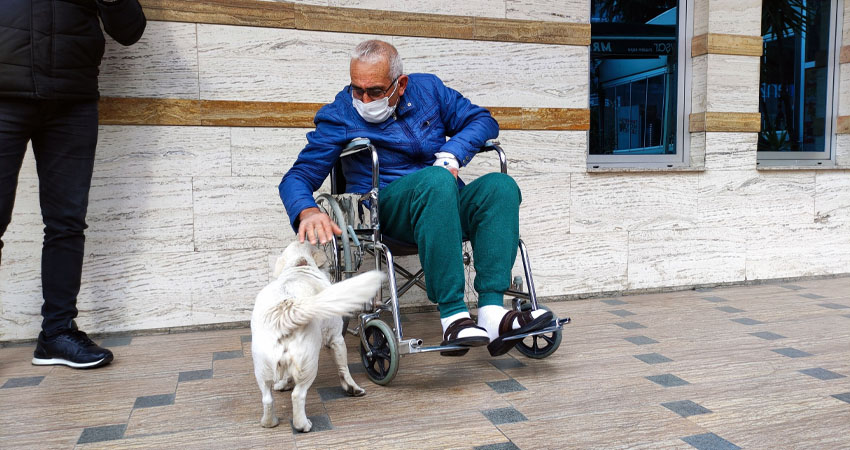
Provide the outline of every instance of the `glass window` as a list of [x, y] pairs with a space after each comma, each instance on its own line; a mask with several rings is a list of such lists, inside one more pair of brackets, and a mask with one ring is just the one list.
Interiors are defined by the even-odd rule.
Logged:
[[592, 0], [591, 4], [590, 95], [591, 122], [589, 137], [589, 165], [600, 163], [661, 163], [682, 161], [683, 94], [679, 62], [683, 57], [678, 44], [682, 38], [680, 22], [682, 14], [678, 0]]
[[761, 61], [759, 110], [761, 114], [761, 129], [758, 142], [759, 160], [829, 160], [831, 156], [831, 141], [833, 116], [832, 87], [835, 60], [836, 8], [834, 0], [777, 0], [764, 3], [762, 9], [762, 33], [764, 50]]

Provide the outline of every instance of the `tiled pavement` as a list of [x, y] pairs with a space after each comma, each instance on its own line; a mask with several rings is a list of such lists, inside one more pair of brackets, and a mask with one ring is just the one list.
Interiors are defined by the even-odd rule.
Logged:
[[[349, 357], [355, 380], [368, 390], [366, 397], [347, 398], [338, 386], [329, 353], [322, 353], [319, 376], [307, 396], [307, 413], [313, 420], [315, 432], [296, 434], [286, 425], [291, 415], [289, 393], [276, 393], [279, 428], [260, 428], [261, 398], [252, 373], [249, 329], [142, 336], [111, 336], [104, 341], [116, 354], [116, 362], [105, 368], [89, 371], [30, 366], [33, 344], [0, 347], [0, 448], [424, 448], [516, 449], [559, 448], [850, 449], [850, 278], [829, 279], [551, 303], [558, 314], [571, 316], [574, 322], [566, 327], [561, 348], [546, 360], [530, 360], [515, 351], [493, 359], [482, 348], [458, 359], [426, 353], [402, 358], [397, 378], [386, 388], [370, 383], [360, 367], [356, 338], [348, 337]], [[439, 339], [438, 320], [434, 313], [406, 314], [406, 334], [433, 343]]]

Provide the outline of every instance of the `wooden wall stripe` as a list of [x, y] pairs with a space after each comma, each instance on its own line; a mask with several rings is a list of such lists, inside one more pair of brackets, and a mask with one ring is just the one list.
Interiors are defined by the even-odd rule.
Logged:
[[761, 129], [761, 113], [713, 112], [698, 113], [690, 114], [690, 119], [689, 132], [759, 132]]
[[850, 46], [842, 46], [840, 50], [840, 56], [839, 60], [840, 64], [850, 63]]
[[748, 56], [761, 56], [763, 51], [763, 41], [761, 36], [749, 36], [711, 33], [694, 36], [692, 43], [692, 57], [708, 54], [718, 54]]
[[[103, 97], [100, 102], [100, 124], [105, 125], [150, 125], [256, 127], [313, 128], [313, 116], [323, 104], [313, 103], [233, 101]], [[488, 108], [504, 130], [590, 130], [590, 109], [499, 107]]]
[[850, 134], [850, 116], [839, 116], [837, 119], [836, 134]]
[[590, 24], [473, 17], [322, 6], [254, 0], [140, 0], [148, 20], [298, 29], [319, 31], [478, 40], [588, 46], [590, 42]]

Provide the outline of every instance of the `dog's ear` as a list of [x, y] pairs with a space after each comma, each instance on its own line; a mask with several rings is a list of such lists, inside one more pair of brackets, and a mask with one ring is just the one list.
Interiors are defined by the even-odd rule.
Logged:
[[281, 254], [277, 259], [275, 265], [274, 271], [273, 273], [273, 277], [277, 278], [283, 270], [285, 265], [285, 261], [284, 254]]
[[319, 248], [314, 248], [312, 252], [312, 256], [317, 266], [321, 268], [328, 263], [327, 257], [323, 250]]

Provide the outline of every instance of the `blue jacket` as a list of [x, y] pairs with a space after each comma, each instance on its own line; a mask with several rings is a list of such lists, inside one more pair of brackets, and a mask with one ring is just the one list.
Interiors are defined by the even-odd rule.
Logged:
[[[369, 138], [376, 147], [379, 155], [380, 183], [381, 188], [400, 177], [432, 165], [436, 159], [434, 154], [441, 151], [453, 154], [464, 167], [487, 140], [497, 138], [499, 126], [487, 110], [472, 103], [456, 91], [444, 85], [440, 79], [431, 74], [410, 74], [407, 88], [399, 101], [394, 116], [379, 124], [371, 124], [362, 119], [352, 105], [352, 98], [349, 86], [338, 93], [334, 102], [321, 108], [314, 118], [315, 130], [307, 134], [308, 144], [300, 153], [292, 168], [285, 174], [279, 186], [279, 191], [292, 226], [297, 231], [297, 216], [304, 209], [317, 206], [312, 195], [321, 185], [338, 159], [341, 151], [348, 142], [357, 137]], [[342, 169], [346, 179], [346, 192], [365, 193], [371, 189], [371, 156], [364, 152], [345, 158]]]

